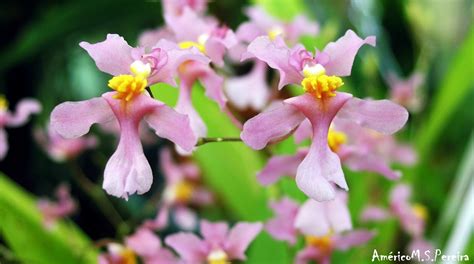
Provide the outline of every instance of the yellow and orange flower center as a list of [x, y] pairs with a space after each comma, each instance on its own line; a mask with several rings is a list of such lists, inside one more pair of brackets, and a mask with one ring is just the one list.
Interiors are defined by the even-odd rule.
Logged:
[[333, 152], [337, 152], [340, 148], [341, 145], [346, 143], [347, 141], [347, 137], [345, 133], [331, 129], [330, 129], [328, 133], [328, 144], [330, 148]]
[[283, 28], [279, 26], [274, 26], [276, 27], [272, 27], [268, 32], [268, 35], [271, 40], [274, 40], [276, 37], [284, 34], [284, 30]]
[[428, 218], [428, 211], [426, 207], [420, 204], [416, 203], [412, 205], [412, 209], [415, 215], [419, 218], [423, 220], [427, 220]]
[[184, 41], [179, 43], [178, 46], [182, 49], [188, 49], [192, 47], [196, 47], [198, 50], [204, 54], [206, 53], [205, 45], [209, 37], [209, 35], [207, 34], [203, 34], [198, 37], [198, 41], [197, 42], [193, 41]]
[[207, 263], [210, 264], [229, 264], [231, 263], [228, 258], [228, 256], [224, 251], [220, 249], [218, 249], [211, 251], [211, 252], [207, 257]]
[[110, 88], [116, 91], [114, 98], [126, 101], [127, 102], [132, 100], [136, 96], [142, 93], [148, 85], [147, 78], [151, 72], [151, 68], [149, 63], [145, 64], [140, 61], [136, 61], [130, 65], [130, 71], [135, 75], [121, 75], [115, 76], [109, 80], [108, 85]]
[[165, 199], [169, 201], [170, 202], [176, 202], [185, 203], [189, 202], [192, 198], [195, 188], [195, 184], [189, 181], [184, 180], [177, 183], [169, 187], [165, 190]]
[[318, 64], [311, 66], [305, 66], [303, 70], [304, 79], [301, 83], [304, 90], [308, 93], [319, 99], [330, 97], [334, 97], [336, 94], [336, 90], [344, 84], [341, 78], [336, 76], [328, 76], [323, 66]]
[[8, 104], [9, 106], [8, 100], [4, 97], [6, 96], [0, 95], [0, 111], [4, 111], [8, 109]]
[[327, 235], [323, 236], [307, 236], [305, 237], [306, 243], [307, 245], [318, 248], [319, 249], [323, 252], [330, 252], [332, 247], [331, 233]]
[[119, 257], [119, 264], [136, 264], [137, 262], [136, 256], [134, 252], [129, 248], [123, 246], [119, 244], [113, 243], [108, 246], [110, 254], [114, 255]]

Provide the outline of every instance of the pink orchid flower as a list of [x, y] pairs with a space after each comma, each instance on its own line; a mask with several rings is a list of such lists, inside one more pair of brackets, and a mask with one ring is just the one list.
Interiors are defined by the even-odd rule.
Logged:
[[137, 264], [136, 255], [133, 250], [118, 243], [110, 243], [108, 244], [107, 245], [107, 252], [101, 253], [98, 257], [98, 264]]
[[391, 100], [398, 103], [413, 112], [417, 112], [421, 109], [422, 105], [422, 99], [419, 93], [419, 89], [423, 82], [423, 77], [420, 73], [416, 73], [405, 79], [401, 79], [394, 74], [390, 74], [388, 79], [388, 83], [390, 87], [390, 96]]
[[24, 99], [19, 102], [16, 107], [16, 111], [17, 112], [13, 113], [8, 110], [8, 102], [4, 96], [0, 96], [0, 160], [4, 159], [8, 151], [9, 146], [8, 143], [7, 134], [4, 127], [17, 127], [23, 125], [28, 121], [31, 114], [39, 113], [41, 110], [41, 106], [39, 102], [34, 99]]
[[52, 228], [56, 222], [60, 219], [65, 218], [71, 215], [77, 211], [77, 204], [72, 198], [70, 194], [69, 186], [62, 184], [57, 188], [56, 193], [57, 200], [56, 202], [46, 199], [39, 199], [38, 204], [38, 208], [43, 217], [43, 221], [44, 225], [48, 228]]
[[328, 146], [328, 133], [329, 127], [337, 113], [340, 118], [350, 120], [364, 127], [370, 128], [385, 134], [391, 134], [401, 129], [408, 119], [408, 112], [402, 107], [387, 100], [365, 100], [353, 98], [351, 94], [335, 91], [343, 84], [342, 79], [336, 76], [346, 76], [350, 74], [354, 58], [359, 48], [365, 44], [375, 45], [375, 37], [359, 38], [354, 32], [350, 30], [336, 42], [329, 43], [323, 51], [316, 53], [316, 58], [299, 44], [290, 50], [279, 36], [273, 41], [267, 37], [258, 37], [249, 46], [246, 58], [254, 56], [280, 72], [279, 88], [291, 83], [302, 84], [305, 94], [284, 100], [280, 105], [262, 113], [247, 121], [240, 136], [246, 144], [255, 149], [262, 149], [270, 142], [279, 140], [289, 135], [307, 118], [312, 126], [312, 143], [307, 154], [298, 167], [296, 177], [297, 186], [308, 196], [318, 201], [334, 200], [335, 190], [331, 182], [346, 190], [348, 189], [341, 166], [340, 159]]
[[170, 211], [174, 211], [174, 219], [178, 226], [185, 230], [191, 230], [196, 227], [198, 218], [196, 214], [190, 207], [198, 207], [208, 205], [213, 202], [213, 194], [200, 183], [200, 170], [194, 163], [188, 162], [178, 164], [173, 161], [171, 150], [166, 148], [161, 151], [160, 157], [161, 169], [165, 177], [165, 188], [163, 194], [163, 201], [155, 219], [154, 220], [145, 222], [145, 226], [157, 230], [162, 229], [168, 225]]
[[97, 138], [93, 136], [71, 139], [66, 139], [59, 135], [55, 130], [48, 126], [47, 133], [39, 129], [34, 131], [34, 137], [37, 142], [52, 159], [57, 162], [62, 162], [73, 159], [78, 156], [87, 149], [91, 149], [97, 147]]
[[262, 223], [251, 223], [243, 222], [237, 223], [230, 231], [227, 223], [221, 222], [213, 223], [203, 220], [201, 223], [200, 228], [203, 239], [191, 233], [179, 233], [168, 236], [165, 240], [165, 243], [175, 250], [186, 263], [193, 264], [209, 263], [210, 264], [227, 263], [232, 260], [239, 260], [243, 261], [246, 259], [245, 252], [249, 245], [261, 231], [262, 227]]
[[[409, 145], [398, 143], [392, 135], [385, 135], [370, 129], [365, 128], [355, 123], [337, 117], [337, 114], [328, 133], [328, 143], [331, 150], [338, 155], [342, 163], [355, 171], [368, 171], [378, 173], [392, 180], [399, 179], [401, 175], [400, 171], [395, 171], [390, 168], [389, 164], [393, 162], [405, 165], [413, 165], [417, 159], [415, 151]], [[293, 177], [296, 173], [298, 166], [304, 159], [308, 152], [308, 148], [302, 148], [294, 155], [280, 155], [274, 156], [269, 160], [267, 165], [256, 175], [262, 185], [267, 185], [272, 184], [285, 175]], [[312, 129], [311, 124], [307, 119], [299, 125], [294, 134], [297, 143], [312, 136]]]
[[77, 138], [87, 133], [92, 125], [96, 123], [106, 123], [116, 119], [120, 125], [121, 135], [117, 149], [108, 161], [105, 169], [103, 187], [109, 194], [127, 199], [129, 195], [136, 193], [141, 194], [148, 191], [151, 186], [153, 178], [150, 166], [144, 155], [139, 135], [139, 124], [143, 119], [161, 137], [167, 138], [185, 150], [190, 151], [196, 143], [197, 139], [192, 131], [188, 117], [175, 111], [163, 103], [150, 97], [145, 88], [153, 83], [164, 82], [174, 85], [177, 69], [184, 61], [195, 60], [208, 64], [208, 59], [200, 54], [195, 48], [182, 50], [175, 44], [163, 39], [152, 48], [150, 53], [145, 53], [144, 49], [130, 47], [122, 37], [110, 33], [105, 41], [94, 44], [83, 42], [79, 45], [84, 48], [95, 61], [99, 69], [114, 76], [109, 82], [109, 87], [116, 91], [105, 93], [100, 97], [78, 102], [66, 102], [56, 106], [51, 115], [51, 126], [62, 136], [66, 138]]
[[[317, 23], [311, 21], [302, 15], [298, 16], [290, 23], [282, 22], [271, 16], [261, 7], [251, 7], [246, 10], [247, 15], [250, 19], [250, 21], [242, 24], [236, 31], [236, 35], [240, 43], [234, 46], [230, 52], [232, 57], [239, 59], [249, 43], [259, 36], [269, 36], [271, 40], [278, 36], [283, 37], [287, 43], [293, 44], [297, 42], [300, 37], [305, 34], [314, 35], [318, 33], [319, 27]], [[269, 86], [266, 82], [266, 75], [267, 67], [265, 63], [256, 60], [255, 64], [250, 73], [242, 76], [229, 78], [226, 82], [226, 91], [230, 101], [239, 109], [245, 109], [249, 107], [256, 110], [262, 110], [268, 102], [270, 95]]]
[[399, 184], [393, 188], [390, 195], [390, 206], [388, 210], [387, 209], [375, 206], [369, 206], [365, 208], [361, 215], [361, 220], [366, 222], [371, 221], [381, 221], [392, 217], [396, 218], [400, 222], [401, 226], [412, 238], [412, 240], [407, 247], [407, 252], [412, 252], [415, 250], [420, 250], [420, 252], [424, 252], [428, 250], [432, 253], [434, 253], [434, 248], [432, 244], [424, 239], [423, 237], [425, 230], [425, 226], [428, 216], [428, 211], [423, 205], [416, 203], [410, 203], [411, 189], [409, 185], [405, 184]]
[[150, 230], [146, 228], [139, 228], [135, 233], [130, 236], [126, 238], [126, 242], [127, 248], [133, 250], [136, 254], [142, 258], [144, 264], [176, 264], [180, 262], [178, 260], [170, 250], [163, 248], [159, 237], [155, 233]]
[[370, 240], [374, 236], [373, 232], [362, 230], [352, 230], [352, 224], [347, 204], [346, 196], [344, 192], [338, 192], [335, 200], [324, 202], [318, 202], [310, 199], [301, 206], [289, 198], [285, 198], [271, 205], [277, 217], [267, 222], [267, 230], [275, 239], [286, 241], [294, 245], [298, 236], [304, 236], [307, 245], [296, 255], [295, 263], [310, 263], [310, 261], [318, 261], [318, 263], [329, 263], [331, 255], [334, 250], [346, 250], [352, 247], [363, 244]]
[[163, 0], [162, 3], [165, 15], [166, 14], [172, 16], [178, 16], [182, 15], [185, 9], [188, 8], [199, 14], [203, 14], [207, 9], [208, 0]]
[[423, 236], [425, 225], [428, 215], [427, 209], [423, 206], [417, 203], [411, 204], [409, 200], [411, 195], [411, 187], [405, 184], [399, 184], [391, 191], [390, 198], [390, 210], [374, 206], [370, 206], [365, 209], [360, 218], [365, 221], [378, 221], [386, 219], [390, 217], [394, 217], [398, 219], [402, 227], [407, 233], [416, 238]]

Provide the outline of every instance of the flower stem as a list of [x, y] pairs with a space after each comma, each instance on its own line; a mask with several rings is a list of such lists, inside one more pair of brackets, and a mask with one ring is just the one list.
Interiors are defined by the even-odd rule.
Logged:
[[79, 166], [74, 160], [68, 163], [72, 169], [74, 173], [74, 177], [73, 178], [82, 190], [93, 200], [109, 221], [113, 226], [117, 229], [123, 226], [124, 222], [122, 218], [111, 202], [108, 198], [104, 193], [102, 189], [86, 177]]
[[200, 146], [208, 143], [221, 142], [240, 142], [242, 141], [241, 138], [237, 137], [214, 137], [212, 138], [206, 137], [204, 138], [199, 138], [197, 143], [196, 146]]

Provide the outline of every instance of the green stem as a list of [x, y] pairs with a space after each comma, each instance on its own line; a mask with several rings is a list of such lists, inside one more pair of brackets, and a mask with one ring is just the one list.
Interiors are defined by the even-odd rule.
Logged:
[[125, 224], [122, 218], [106, 195], [104, 193], [102, 189], [90, 180], [85, 176], [81, 169], [75, 161], [71, 161], [69, 164], [74, 173], [73, 174], [73, 178], [79, 186], [95, 203], [99, 207], [100, 211], [104, 214], [110, 223], [117, 229], [121, 228]]
[[241, 142], [242, 140], [241, 138], [237, 137], [217, 137], [211, 138], [205, 137], [207, 138], [199, 138], [196, 146], [200, 146], [208, 143], [221, 142]]

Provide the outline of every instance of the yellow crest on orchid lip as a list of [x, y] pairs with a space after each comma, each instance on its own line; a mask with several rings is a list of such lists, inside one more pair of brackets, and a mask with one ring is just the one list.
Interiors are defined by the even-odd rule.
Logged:
[[201, 53], [205, 54], [206, 52], [206, 50], [205, 45], [209, 37], [209, 35], [207, 34], [203, 34], [198, 37], [198, 41], [197, 42], [193, 41], [185, 41], [181, 42], [178, 44], [179, 48], [184, 49], [188, 49], [192, 47], [196, 47]]
[[207, 263], [210, 264], [230, 264], [230, 262], [228, 258], [228, 256], [223, 250], [219, 249], [215, 250], [212, 250], [210, 254], [208, 255], [207, 259]]
[[121, 258], [122, 262], [120, 263], [129, 264], [136, 264], [137, 262], [135, 254], [132, 250], [128, 248], [124, 248], [120, 253]]
[[8, 101], [4, 95], [0, 95], [0, 110], [4, 110], [8, 109], [9, 103]]
[[323, 236], [306, 236], [305, 238], [306, 244], [319, 249], [324, 252], [328, 252], [331, 250], [333, 242], [332, 241], [331, 236], [331, 232], [330, 234]]
[[127, 102], [132, 100], [136, 96], [142, 93], [145, 89], [147, 85], [147, 79], [140, 75], [136, 76], [128, 75], [118, 75], [109, 80], [108, 85], [109, 87], [117, 92], [114, 96], [114, 98], [126, 101]]
[[336, 76], [328, 76], [323, 74], [321, 75], [313, 75], [304, 78], [301, 84], [306, 92], [310, 94], [319, 99], [328, 97], [332, 97], [336, 96], [335, 91], [344, 84], [341, 78]]
[[284, 33], [284, 29], [280, 26], [274, 26], [276, 27], [272, 27], [268, 32], [268, 35], [271, 40], [275, 40], [277, 36], [283, 35]]
[[182, 181], [175, 186], [174, 189], [176, 200], [177, 200], [181, 202], [189, 202], [191, 199], [195, 188], [193, 183], [192, 183], [188, 181]]
[[423, 220], [427, 220], [428, 218], [428, 211], [426, 207], [418, 203], [416, 203], [412, 205], [412, 209], [415, 215], [421, 219]]
[[347, 142], [347, 137], [345, 133], [331, 129], [330, 129], [328, 133], [328, 144], [330, 148], [333, 152], [337, 152], [340, 148], [341, 145]]

